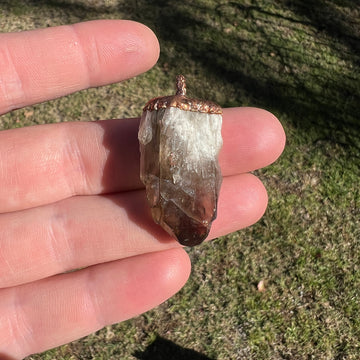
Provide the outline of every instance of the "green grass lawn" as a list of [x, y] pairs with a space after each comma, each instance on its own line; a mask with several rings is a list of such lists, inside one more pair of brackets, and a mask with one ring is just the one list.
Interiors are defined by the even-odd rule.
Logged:
[[[224, 107], [237, 106], [258, 106], [273, 112], [281, 121], [287, 134], [287, 147], [281, 158], [273, 165], [257, 172], [269, 191], [269, 207], [263, 219], [252, 227], [189, 250], [193, 265], [192, 277], [183, 289], [163, 305], [135, 319], [103, 329], [83, 339], [28, 359], [296, 359], [360, 359], [360, 353], [360, 193], [360, 2], [347, 0], [256, 0], [225, 1], [207, 0], [139, 0], [135, 1], [111, 0], [3, 0], [0, 4], [1, 31], [15, 31], [101, 18], [123, 18], [137, 20], [151, 27], [160, 39], [162, 52], [157, 66], [147, 73], [123, 83], [85, 91], [47, 103], [15, 111], [0, 118], [0, 128], [4, 129], [46, 123], [77, 120], [90, 120], [139, 116], [143, 105], [152, 97], [173, 92], [173, 78], [180, 72], [187, 77], [190, 94], [215, 101]], [[257, 286], [262, 279], [266, 290], [259, 292]]]

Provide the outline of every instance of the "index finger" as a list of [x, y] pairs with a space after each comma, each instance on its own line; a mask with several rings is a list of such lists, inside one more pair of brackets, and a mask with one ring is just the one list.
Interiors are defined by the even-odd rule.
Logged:
[[63, 26], [16, 33], [0, 34], [0, 114], [32, 104], [59, 97], [85, 88], [104, 85], [130, 78], [147, 70], [155, 64], [159, 55], [159, 44], [153, 32], [145, 26], [137, 22], [121, 20], [97, 20], [67, 26]]

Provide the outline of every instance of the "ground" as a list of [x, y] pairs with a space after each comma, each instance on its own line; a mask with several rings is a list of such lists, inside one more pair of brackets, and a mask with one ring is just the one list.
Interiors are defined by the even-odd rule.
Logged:
[[359, 192], [360, 160], [360, 6], [358, 2], [346, 0], [278, 0], [274, 1], [260, 0], [221, 1], [211, 0], [156, 1], [74, 0], [3, 0], [0, 5], [1, 31], [15, 31], [101, 18], [124, 18], [140, 21], [151, 27], [160, 39], [162, 52], [157, 66], [147, 73], [123, 83], [85, 91], [54, 101], [15, 111], [0, 118], [0, 129], [71, 120], [90, 120], [139, 116], [143, 105], [152, 97], [173, 93], [173, 79], [178, 72], [186, 74], [190, 95], [215, 101], [224, 107], [239, 106], [259, 106], [272, 112], [281, 120], [287, 135], [287, 147], [281, 158], [273, 166], [255, 172], [266, 185], [269, 195], [269, 207], [263, 219], [253, 226], [190, 250], [193, 268], [190, 280], [178, 294], [156, 309], [129, 321], [105, 328], [83, 339], [39, 355], [29, 356], [28, 360], [77, 359], [170, 359], [195, 359], [358, 359], [360, 355], [359, 289], [360, 285], [360, 196]]

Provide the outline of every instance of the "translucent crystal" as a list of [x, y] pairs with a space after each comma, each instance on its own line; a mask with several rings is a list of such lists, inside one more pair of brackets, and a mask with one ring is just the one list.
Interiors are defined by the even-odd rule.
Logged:
[[212, 221], [216, 218], [217, 204], [222, 178], [218, 162], [218, 154], [222, 145], [221, 130], [222, 114], [192, 111], [186, 111], [177, 107], [168, 107], [159, 109], [145, 110], [142, 116], [138, 135], [140, 144], [141, 158], [141, 179], [145, 185], [149, 204], [154, 221], [159, 224], [171, 235], [184, 245], [191, 246], [201, 243], [208, 235]]

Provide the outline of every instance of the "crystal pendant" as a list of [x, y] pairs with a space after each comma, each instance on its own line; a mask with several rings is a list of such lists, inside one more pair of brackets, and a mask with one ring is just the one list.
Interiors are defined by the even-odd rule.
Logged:
[[141, 155], [140, 172], [140, 177], [146, 188], [147, 199], [151, 208], [151, 213], [155, 222], [160, 225], [183, 245], [192, 246], [199, 244], [206, 238], [217, 213], [217, 204], [222, 178], [218, 160], [218, 155], [222, 145], [221, 129], [222, 121], [222, 108], [214, 103], [186, 97], [185, 77], [179, 75], [176, 82], [177, 88], [176, 95], [156, 98], [149, 101], [144, 108], [142, 116], [138, 135]]

